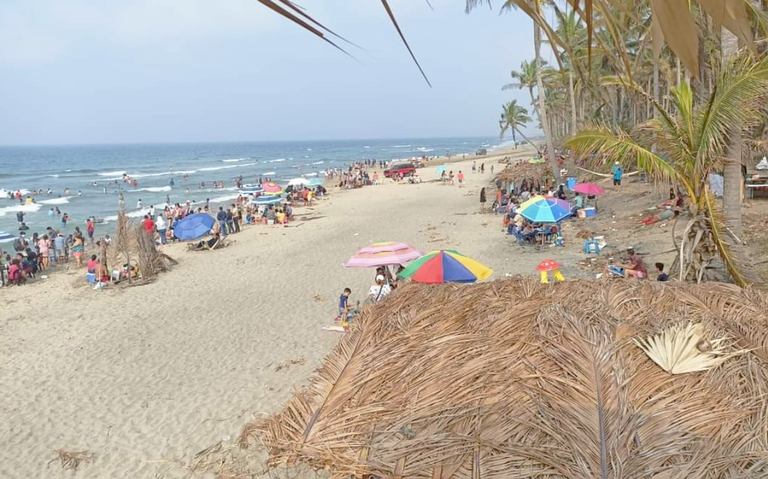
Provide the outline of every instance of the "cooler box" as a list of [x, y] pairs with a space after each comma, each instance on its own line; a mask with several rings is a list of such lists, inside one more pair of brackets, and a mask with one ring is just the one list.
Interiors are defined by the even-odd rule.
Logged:
[[566, 184], [568, 189], [572, 191], [576, 185], [577, 183], [577, 178], [575, 177], [567, 177]]
[[596, 209], [593, 207], [586, 207], [588, 208], [584, 208], [585, 216], [588, 217], [594, 217], [596, 214]]

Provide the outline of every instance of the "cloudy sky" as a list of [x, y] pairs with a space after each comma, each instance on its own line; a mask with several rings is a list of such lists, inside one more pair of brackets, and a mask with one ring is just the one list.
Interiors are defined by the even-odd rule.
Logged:
[[501, 103], [516, 98], [528, 105], [526, 91], [500, 92], [501, 85], [509, 81], [509, 71], [533, 55], [531, 22], [519, 11], [499, 16], [497, 10], [479, 9], [466, 16], [462, 0], [432, 0], [433, 12], [423, 0], [391, 0], [391, 5], [434, 87], [429, 89], [406, 53], [378, 0], [302, 0], [298, 2], [318, 19], [363, 48], [347, 47], [354, 60], [291, 24], [253, 0], [0, 0], [0, 144], [51, 144], [392, 138], [496, 135]]

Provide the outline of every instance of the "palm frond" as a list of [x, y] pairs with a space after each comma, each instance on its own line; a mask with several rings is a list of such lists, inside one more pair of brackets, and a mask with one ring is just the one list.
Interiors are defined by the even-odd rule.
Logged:
[[677, 181], [687, 185], [687, 179], [678, 173], [675, 167], [649, 149], [642, 146], [626, 132], [617, 128], [611, 128], [605, 125], [592, 125], [586, 127], [576, 134], [565, 141], [566, 146], [572, 150], [577, 156], [593, 156], [598, 162], [617, 161], [625, 165], [636, 165], [638, 169], [644, 171], [657, 180], [666, 182]]
[[728, 359], [745, 351], [730, 351], [725, 342], [727, 338], [707, 339], [707, 332], [701, 323], [682, 323], [664, 330], [658, 334], [644, 339], [634, 339], [635, 344], [639, 347], [660, 367], [671, 374], [682, 374], [709, 370], [719, 365]]

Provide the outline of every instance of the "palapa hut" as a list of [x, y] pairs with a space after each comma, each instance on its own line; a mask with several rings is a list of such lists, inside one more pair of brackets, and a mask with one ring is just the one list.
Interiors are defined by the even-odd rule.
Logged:
[[[525, 279], [475, 285], [406, 285], [381, 304], [364, 312], [355, 327], [344, 337], [316, 373], [308, 390], [299, 390], [280, 413], [246, 427], [240, 439], [243, 446], [263, 444], [269, 453], [270, 465], [304, 463], [316, 469], [328, 469], [333, 477], [430, 478], [658, 478], [768, 478], [768, 296], [717, 282], [697, 285], [627, 281], [572, 281], [549, 286]], [[696, 332], [691, 343], [678, 343], [678, 350], [694, 354], [691, 359], [656, 359], [676, 374], [665, 371], [639, 346], [644, 338], [692, 323], [681, 331]], [[682, 372], [702, 368], [710, 371]]]
[[495, 180], [502, 183], [504, 189], [508, 189], [508, 185], [513, 182], [517, 190], [526, 189], [529, 191], [539, 187], [543, 188], [547, 187], [554, 177], [550, 166], [546, 163], [531, 163], [527, 161], [523, 161], [513, 165], [509, 165], [496, 175]]

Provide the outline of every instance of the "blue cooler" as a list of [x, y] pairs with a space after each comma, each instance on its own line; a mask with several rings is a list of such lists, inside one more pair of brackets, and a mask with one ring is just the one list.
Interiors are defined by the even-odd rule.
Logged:
[[567, 177], [566, 184], [567, 188], [572, 191], [575, 187], [577, 183], [577, 178], [575, 177]]
[[593, 207], [587, 207], [585, 208], [584, 209], [586, 218], [587, 217], [592, 217], [596, 216], [596, 209]]

